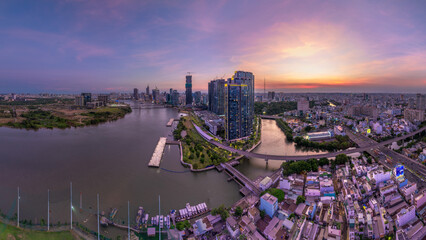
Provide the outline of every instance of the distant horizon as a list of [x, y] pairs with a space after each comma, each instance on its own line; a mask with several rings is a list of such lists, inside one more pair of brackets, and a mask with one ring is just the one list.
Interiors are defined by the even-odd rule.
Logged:
[[[425, 92], [286, 92], [278, 90], [270, 89], [266, 89], [266, 94], [272, 91], [276, 93], [293, 94], [402, 94], [407, 95], [426, 94]], [[123, 93], [133, 94], [133, 88], [126, 91], [92, 91], [86, 90], [74, 92], [6, 92], [0, 93], [0, 95], [4, 95], [15, 94], [19, 95], [30, 94], [53, 94], [74, 95], [84, 93], [101, 94], [105, 94], [116, 93], [125, 94]], [[209, 93], [205, 90], [194, 90], [193, 88], [193, 93], [199, 91], [203, 93]], [[177, 91], [180, 93], [184, 94], [186, 90], [172, 89]], [[255, 94], [264, 94], [263, 90], [258, 92], [255, 88]], [[159, 88], [160, 92], [168, 92], [168, 89], [163, 89]], [[145, 93], [145, 91], [138, 87], [139, 93]], [[150, 94], [152, 94], [152, 90], [150, 87]]]
[[290, 1], [272, 0], [267, 4], [257, 1], [156, 1], [146, 0], [40, 1], [6, 1], [0, 2], [0, 91], [13, 92], [78, 92], [82, 89], [116, 92], [121, 92], [149, 84], [164, 89], [173, 88], [179, 90], [184, 89], [185, 76], [188, 71], [194, 76], [193, 90], [207, 91], [207, 82], [216, 78], [228, 78], [237, 70], [254, 72], [256, 86], [263, 89], [263, 79], [266, 78], [269, 89], [282, 89], [289, 92], [404, 92], [409, 93], [426, 92], [426, 28], [425, 1], [308, 1]]

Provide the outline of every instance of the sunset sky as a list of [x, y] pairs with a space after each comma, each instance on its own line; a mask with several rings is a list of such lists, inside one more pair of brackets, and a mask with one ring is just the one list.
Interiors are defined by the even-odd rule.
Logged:
[[230, 77], [235, 70], [252, 71], [256, 77], [256, 86], [263, 89], [263, 78], [267, 79], [267, 89], [288, 92], [426, 92], [426, 1], [371, 1], [336, 0], [332, 1], [241, 1], [237, 0], [183, 1], [101, 0], [27, 1], [0, 1], [0, 93], [13, 92], [42, 92], [75, 93], [83, 91], [102, 92], [129, 92], [135, 87], [143, 89], [148, 85], [164, 90], [172, 87], [183, 91], [186, 72], [193, 72], [193, 90], [206, 90], [207, 82], [217, 77]]

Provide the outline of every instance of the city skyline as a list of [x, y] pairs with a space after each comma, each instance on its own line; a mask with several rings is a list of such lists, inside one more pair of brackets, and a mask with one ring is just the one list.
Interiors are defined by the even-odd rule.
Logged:
[[156, 86], [162, 90], [172, 88], [183, 92], [186, 72], [193, 74], [193, 91], [207, 92], [208, 81], [219, 78], [228, 78], [237, 70], [253, 72], [257, 79], [256, 90], [263, 89], [263, 79], [267, 78], [266, 89], [284, 92], [365, 92], [422, 93], [426, 91], [426, 34], [425, 17], [422, 11], [426, 6], [424, 2], [370, 2], [366, 1], [348, 2], [318, 2], [278, 1], [266, 5], [256, 2], [221, 1], [212, 3], [200, 1], [183, 3], [148, 1], [121, 1], [89, 2], [79, 1], [43, 2], [39, 3], [7, 1], [0, 3], [0, 40], [2, 44], [0, 60], [0, 89], [4, 92], [34, 93], [47, 92], [61, 93], [96, 92], [131, 92], [133, 88], [144, 89], [147, 85]]

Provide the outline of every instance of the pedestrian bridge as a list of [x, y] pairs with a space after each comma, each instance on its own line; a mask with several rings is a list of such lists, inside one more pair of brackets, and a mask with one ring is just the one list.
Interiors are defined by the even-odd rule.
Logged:
[[261, 191], [256, 185], [253, 181], [248, 178], [243, 174], [233, 167], [228, 163], [221, 163], [221, 166], [230, 174], [237, 179], [248, 189], [256, 195], [260, 195]]

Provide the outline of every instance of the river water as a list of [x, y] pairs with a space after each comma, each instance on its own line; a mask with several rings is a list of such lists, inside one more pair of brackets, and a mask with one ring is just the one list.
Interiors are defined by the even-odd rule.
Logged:
[[[181, 165], [178, 146], [166, 146], [161, 164], [161, 169], [147, 167], [148, 163], [160, 137], [167, 136], [172, 129], [165, 126], [169, 119], [178, 117], [177, 110], [169, 108], [157, 108], [153, 109], [135, 109], [123, 119], [95, 126], [62, 130], [58, 129], [51, 130], [43, 129], [37, 131], [6, 128], [0, 128], [0, 210], [10, 216], [15, 214], [17, 206], [17, 187], [20, 187], [20, 216], [35, 223], [47, 218], [47, 190], [50, 189], [50, 223], [69, 222], [70, 210], [70, 182], [72, 182], [73, 192], [74, 220], [96, 230], [96, 219], [93, 214], [96, 210], [96, 195], [100, 194], [100, 210], [108, 213], [111, 208], [118, 208], [117, 220], [127, 222], [127, 201], [130, 201], [130, 219], [134, 222], [138, 206], [143, 206], [151, 215], [158, 214], [158, 196], [161, 195], [161, 213], [166, 214], [172, 209], [184, 208], [186, 203], [193, 205], [204, 202], [211, 208], [224, 204], [229, 206], [240, 198], [239, 187], [235, 182], [227, 182], [227, 175], [213, 171], [197, 173], [188, 172], [176, 173], [168, 171], [182, 172], [188, 170]], [[286, 142], [285, 136], [277, 126], [274, 120], [262, 120], [262, 144], [253, 151], [260, 153], [294, 155], [315, 153], [295, 149], [294, 144]], [[270, 161], [267, 166], [264, 160], [252, 158], [245, 161], [236, 168], [252, 179], [262, 175], [267, 175], [280, 166], [281, 161]], [[123, 233], [108, 228], [101, 231], [106, 235], [123, 235]]]
[[[274, 155], [310, 155], [322, 153], [326, 153], [321, 151], [316, 152], [314, 151], [307, 151], [303, 149], [297, 148], [293, 142], [288, 142], [285, 135], [277, 125], [275, 120], [262, 119], [262, 130], [261, 139], [262, 143], [252, 152]], [[267, 165], [264, 159], [254, 158], [250, 158], [243, 161], [239, 166], [235, 167], [241, 172], [251, 179], [255, 180], [254, 179], [260, 176], [265, 176], [271, 174], [271, 171], [275, 170], [279, 168], [283, 161], [269, 160]]]
[[[43, 129], [37, 131], [6, 128], [0, 128], [0, 209], [12, 217], [16, 211], [17, 186], [20, 186], [21, 198], [20, 205], [21, 219], [31, 219], [33, 223], [40, 222], [41, 218], [47, 219], [47, 190], [50, 189], [51, 214], [51, 223], [70, 222], [69, 217], [70, 182], [72, 181], [73, 191], [74, 219], [89, 226], [94, 230], [95, 217], [88, 213], [96, 211], [96, 195], [100, 193], [100, 210], [108, 213], [111, 208], [119, 208], [117, 218], [127, 221], [127, 201], [130, 201], [130, 219], [134, 221], [138, 206], [143, 206], [151, 215], [158, 214], [158, 196], [161, 195], [161, 212], [166, 214], [172, 209], [183, 209], [186, 203], [193, 205], [204, 202], [211, 208], [224, 204], [228, 206], [241, 198], [238, 185], [234, 182], [227, 182], [227, 175], [214, 171], [195, 173], [174, 173], [156, 168], [149, 168], [147, 165], [160, 137], [167, 136], [170, 130], [166, 125], [170, 118], [176, 118], [178, 114], [177, 110], [169, 108], [158, 108], [156, 109], [135, 109], [123, 119], [95, 126], [62, 130], [58, 129], [51, 130]], [[160, 167], [178, 172], [188, 170], [181, 165], [178, 146], [166, 146]], [[82, 210], [80, 213], [80, 192], [82, 197]]]

